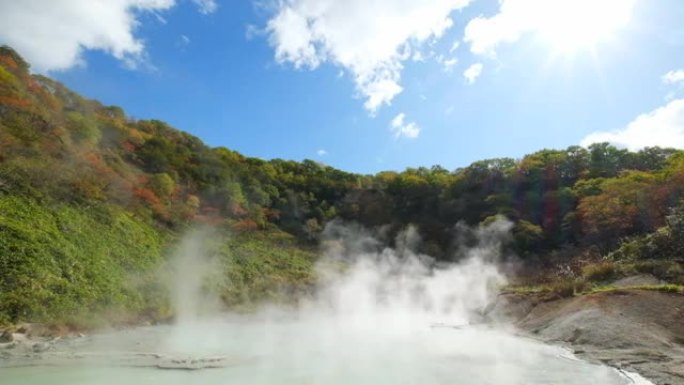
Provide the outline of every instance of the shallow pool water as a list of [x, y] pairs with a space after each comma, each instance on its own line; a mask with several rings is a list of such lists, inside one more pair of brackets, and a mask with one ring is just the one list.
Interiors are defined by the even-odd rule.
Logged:
[[[128, 384], [151, 385], [199, 384], [206, 385], [231, 384], [315, 384], [526, 385], [583, 385], [587, 384], [624, 385], [634, 383], [614, 369], [574, 359], [562, 349], [519, 337], [507, 332], [481, 327], [456, 327], [429, 325], [407, 329], [390, 324], [385, 327], [371, 327], [367, 324], [352, 325], [316, 318], [304, 320], [241, 321], [234, 319], [202, 322], [181, 328], [166, 326], [140, 328], [78, 339], [57, 344], [40, 359], [15, 361], [14, 365], [31, 365], [0, 368], [0, 383], [16, 385], [101, 385]], [[222, 367], [188, 370], [178, 368], [197, 368], [212, 362]]]
[[[402, 385], [628, 385], [636, 382], [611, 368], [576, 360], [566, 350], [517, 336], [511, 330], [476, 324], [490, 319], [484, 316], [496, 289], [504, 280], [496, 266], [485, 261], [498, 254], [497, 244], [490, 233], [480, 245], [469, 252], [470, 257], [456, 264], [433, 266], [426, 263], [426, 256], [386, 249], [378, 253], [355, 255], [346, 259], [344, 270], [334, 263], [317, 267], [320, 281], [315, 294], [301, 299], [294, 308], [266, 307], [246, 316], [202, 312], [202, 280], [189, 273], [197, 263], [190, 246], [184, 248], [176, 293], [177, 325], [136, 328], [56, 342], [46, 352], [24, 356], [15, 352], [12, 359], [0, 361], [0, 384], [15, 385], [209, 385], [232, 384], [275, 385]], [[336, 245], [336, 253], [353, 248]]]

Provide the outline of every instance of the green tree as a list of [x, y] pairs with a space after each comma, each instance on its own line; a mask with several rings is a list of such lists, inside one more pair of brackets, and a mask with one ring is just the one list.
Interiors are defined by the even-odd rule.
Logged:
[[166, 173], [157, 173], [152, 175], [149, 180], [149, 185], [153, 192], [154, 191], [156, 195], [163, 199], [167, 199], [171, 197], [175, 189], [176, 185], [175, 181]]

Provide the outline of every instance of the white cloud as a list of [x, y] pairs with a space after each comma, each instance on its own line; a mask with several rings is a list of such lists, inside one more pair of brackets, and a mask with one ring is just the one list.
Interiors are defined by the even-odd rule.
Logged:
[[405, 123], [405, 113], [400, 113], [394, 118], [392, 120], [390, 124], [392, 130], [394, 133], [396, 139], [403, 137], [413, 139], [418, 137], [422, 129], [414, 122]]
[[449, 58], [451, 59], [447, 59], [442, 63], [445, 71], [450, 72], [453, 68], [458, 62], [458, 59], [454, 58]]
[[481, 63], [474, 63], [466, 69], [463, 73], [463, 75], [465, 79], [467, 84], [473, 84], [476, 80], [481, 74], [483, 69], [483, 64]]
[[524, 34], [533, 34], [553, 44], [558, 49], [573, 49], [584, 46], [589, 46], [612, 36], [615, 31], [625, 26], [631, 17], [636, 0], [515, 0], [500, 0], [500, 8], [498, 13], [491, 17], [480, 16], [471, 20], [465, 28], [464, 41], [470, 44], [471, 53], [494, 55], [497, 47], [503, 43], [512, 43], [518, 41]]
[[82, 54], [83, 49], [95, 49], [104, 51], [132, 67], [139, 63], [144, 57], [144, 43], [133, 34], [139, 23], [137, 19], [140, 11], [154, 12], [169, 9], [174, 5], [174, 0], [120, 0], [104, 1], [82, 0], [22, 0], [20, 1], [0, 1], [0, 41], [15, 48], [38, 72], [54, 70], [64, 70], [83, 63]]
[[316, 151], [317, 155], [322, 157], [323, 156], [327, 155], [329, 153], [324, 149], [320, 149]]
[[415, 51], [413, 54], [412, 59], [413, 61], [418, 62], [422, 62], [425, 60], [423, 55], [421, 51]]
[[395, 96], [402, 92], [400, 80], [404, 60], [423, 56], [414, 54], [426, 42], [439, 38], [454, 24], [449, 15], [455, 10], [465, 7], [472, 0], [281, 0], [274, 16], [268, 21], [266, 29], [275, 52], [276, 60], [280, 63], [291, 63], [297, 68], [315, 69], [325, 61], [342, 67], [352, 75], [358, 92], [365, 100], [364, 107], [373, 115], [382, 105], [389, 105]]
[[684, 69], [679, 69], [677, 70], [672, 70], [663, 75], [662, 78], [663, 83], [671, 85], [672, 84], [677, 84], [681, 83], [684, 84]]
[[206, 15], [209, 14], [213, 13], [218, 9], [218, 5], [216, 1], [214, 0], [192, 0], [196, 5], [198, 8], [199, 12]]
[[460, 46], [460, 41], [456, 40], [452, 45], [449, 51], [449, 53], [452, 53], [457, 50]]
[[639, 116], [622, 129], [609, 132], [600, 132], [592, 133], [582, 140], [581, 145], [585, 147], [593, 143], [609, 142], [617, 146], [633, 150], [656, 146], [684, 149], [684, 99], [677, 99], [671, 101], [666, 105], [648, 113]]
[[164, 25], [166, 25], [168, 22], [163, 16], [156, 12], [153, 13], [158, 22], [159, 22]]
[[436, 61], [443, 66], [443, 70], [448, 73], [453, 71], [454, 66], [458, 63], [458, 59], [454, 57], [448, 58], [441, 54], [436, 56]]
[[185, 46], [189, 45], [191, 41], [191, 39], [187, 36], [183, 34], [181, 34], [180, 39], [180, 45]]
[[245, 37], [247, 40], [251, 40], [257, 37], [263, 36], [265, 32], [264, 30], [253, 24], [247, 24], [245, 31]]

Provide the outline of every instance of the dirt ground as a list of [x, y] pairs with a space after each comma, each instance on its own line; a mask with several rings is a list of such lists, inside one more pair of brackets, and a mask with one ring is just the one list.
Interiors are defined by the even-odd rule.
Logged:
[[604, 363], [621, 369], [636, 372], [658, 385], [684, 385], [684, 294], [642, 290], [623, 289], [618, 291], [585, 295], [569, 298], [546, 301], [535, 295], [505, 294], [500, 296], [490, 315], [494, 319], [512, 321], [521, 332], [547, 342], [568, 345], [580, 358]]

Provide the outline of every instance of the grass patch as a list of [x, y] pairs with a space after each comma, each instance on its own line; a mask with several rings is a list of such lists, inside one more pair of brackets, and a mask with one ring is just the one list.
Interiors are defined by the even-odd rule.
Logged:
[[[548, 282], [536, 284], [523, 284], [501, 288], [501, 293], [538, 295], [548, 299], [566, 298], [578, 295], [607, 292], [614, 292], [630, 290], [646, 290], [677, 293], [684, 293], [684, 269], [678, 262], [663, 260], [646, 260], [626, 263], [607, 261], [588, 264], [582, 267], [580, 277], [555, 278]], [[649, 274], [666, 283], [651, 285], [640, 285], [621, 287], [617, 287], [610, 284], [611, 281], [641, 274]]]
[[509, 294], [522, 294], [543, 295], [547, 297], [547, 299], [554, 299], [571, 297], [575, 295], [580, 294], [586, 289], [587, 283], [580, 279], [563, 279], [544, 284], [534, 285], [509, 286], [502, 289], [500, 293]]
[[633, 290], [640, 290], [655, 291], [671, 293], [684, 293], [684, 285], [672, 284], [660, 284], [656, 285], [638, 285], [622, 287], [618, 287], [609, 285], [605, 286], [597, 286], [593, 287], [584, 294], [588, 294], [614, 292]]
[[501, 290], [501, 293], [506, 294], [540, 295], [549, 300], [572, 297], [578, 295], [582, 295], [602, 293], [615, 293], [624, 292], [632, 290], [642, 290], [684, 294], [684, 285], [668, 283], [653, 285], [638, 285], [617, 287], [612, 285], [591, 285], [582, 281], [573, 281], [565, 280], [548, 284], [533, 286], [524, 286], [506, 287]]
[[643, 260], [632, 262], [619, 262], [605, 261], [597, 263], [585, 265], [582, 269], [582, 279], [589, 283], [602, 283], [626, 277], [642, 274], [652, 275], [660, 280], [675, 284], [684, 284], [684, 268], [678, 263], [674, 261], [664, 260]]

